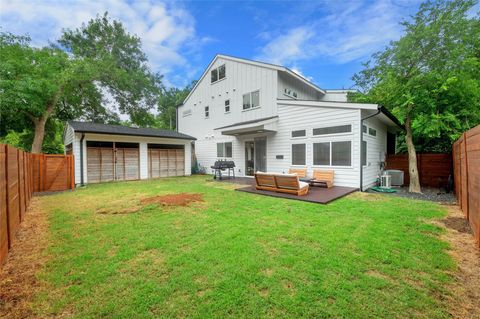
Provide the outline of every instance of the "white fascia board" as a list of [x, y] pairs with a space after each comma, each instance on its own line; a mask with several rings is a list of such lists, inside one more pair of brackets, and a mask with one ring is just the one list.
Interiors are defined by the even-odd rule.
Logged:
[[317, 101], [295, 100], [284, 100], [278, 99], [277, 102], [280, 105], [304, 106], [315, 107], [324, 107], [337, 108], [354, 109], [377, 110], [380, 106], [376, 104], [362, 103], [338, 102], [324, 101]]

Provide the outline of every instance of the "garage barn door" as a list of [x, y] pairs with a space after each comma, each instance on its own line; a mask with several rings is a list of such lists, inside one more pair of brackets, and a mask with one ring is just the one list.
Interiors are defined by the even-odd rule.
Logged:
[[149, 162], [148, 160], [149, 168], [149, 178], [153, 178], [173, 176], [183, 176], [185, 173], [185, 153], [183, 145], [173, 145], [153, 144], [149, 144], [148, 146]]
[[105, 182], [117, 180], [132, 180], [139, 179], [139, 153], [138, 144], [134, 143], [123, 143], [101, 142], [87, 141], [87, 174], [88, 182], [91, 183]]

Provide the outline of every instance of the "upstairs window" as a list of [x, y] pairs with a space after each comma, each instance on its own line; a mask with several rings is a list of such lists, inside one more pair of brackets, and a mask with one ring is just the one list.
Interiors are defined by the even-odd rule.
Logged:
[[292, 131], [291, 134], [292, 138], [301, 137], [305, 137], [306, 135], [306, 130], [295, 130], [297, 131]]
[[225, 100], [225, 113], [229, 113], [230, 111], [230, 100]]
[[225, 65], [222, 65], [217, 68], [213, 69], [211, 72], [211, 83], [217, 82], [218, 81], [226, 77], [226, 69]]
[[205, 106], [204, 110], [205, 112], [205, 118], [209, 118], [209, 106]]
[[224, 157], [227, 158], [232, 158], [232, 142], [226, 142], [222, 143], [217, 143], [217, 157], [220, 158]]
[[349, 133], [353, 130], [352, 129], [351, 125], [343, 125], [339, 126], [336, 126], [319, 128], [313, 129], [313, 135], [321, 135], [334, 134], [345, 133]]
[[368, 134], [375, 137], [377, 134], [377, 133], [376, 129], [369, 127], [368, 132], [370, 133]]
[[252, 108], [258, 107], [260, 106], [259, 99], [260, 99], [259, 95], [259, 91], [257, 90], [258, 91], [251, 92], [243, 95], [243, 110], [251, 109]]
[[292, 90], [293, 89], [288, 88], [284, 88], [284, 95], [291, 97], [296, 99], [298, 95], [297, 96], [297, 92]]

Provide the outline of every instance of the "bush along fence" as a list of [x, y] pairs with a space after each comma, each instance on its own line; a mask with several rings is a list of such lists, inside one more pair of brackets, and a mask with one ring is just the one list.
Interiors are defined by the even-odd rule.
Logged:
[[57, 191], [70, 189], [74, 189], [74, 178], [73, 155], [59, 155], [31, 154], [17, 149], [7, 145], [0, 144], [0, 268], [4, 262], [15, 238], [15, 234], [19, 227], [20, 223], [24, 220], [26, 211], [34, 192]]
[[[448, 186], [448, 180], [450, 175], [453, 175], [452, 154], [448, 153], [419, 153], [417, 156], [417, 166], [421, 185], [426, 186], [442, 188]], [[409, 185], [409, 173], [408, 154], [388, 154], [386, 161], [386, 169], [396, 169], [404, 171], [404, 185]]]
[[480, 125], [463, 134], [453, 145], [454, 174], [455, 192], [458, 203], [466, 218], [469, 222], [477, 241], [478, 247], [480, 247]]

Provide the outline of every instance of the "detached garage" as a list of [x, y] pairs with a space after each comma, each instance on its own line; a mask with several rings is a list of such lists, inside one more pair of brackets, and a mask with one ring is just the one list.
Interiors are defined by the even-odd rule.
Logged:
[[65, 151], [75, 155], [75, 184], [80, 184], [116, 181], [123, 181], [174, 176], [191, 175], [191, 144], [195, 138], [178, 132], [151, 128], [141, 128], [85, 122], [69, 121], [64, 132], [64, 139]]

